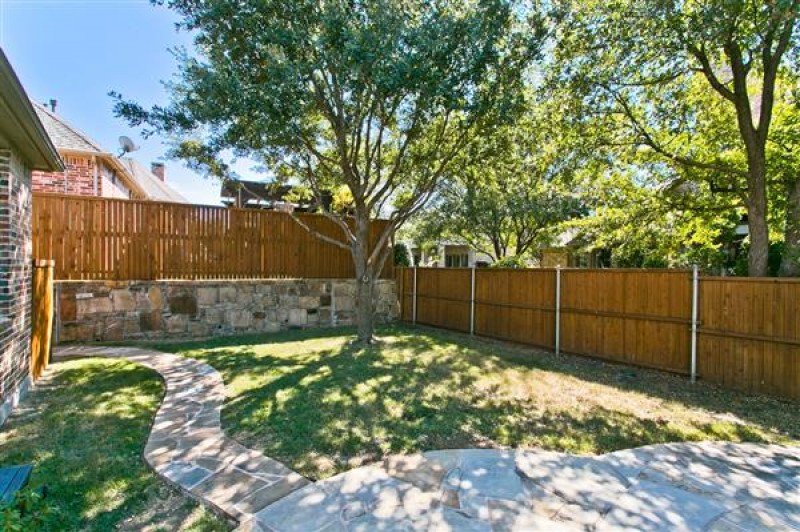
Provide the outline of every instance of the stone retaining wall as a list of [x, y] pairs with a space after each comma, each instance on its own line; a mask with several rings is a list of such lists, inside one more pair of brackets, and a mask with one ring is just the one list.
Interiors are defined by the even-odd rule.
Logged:
[[[261, 332], [274, 332], [289, 328], [324, 327], [353, 324], [355, 319], [355, 280], [260, 280], [111, 282], [107, 281], [62, 281], [56, 283], [58, 306], [56, 319], [58, 342], [112, 341], [144, 339], [178, 339]], [[377, 322], [388, 322], [397, 318], [398, 308], [395, 281], [382, 280], [377, 282], [375, 301]]]

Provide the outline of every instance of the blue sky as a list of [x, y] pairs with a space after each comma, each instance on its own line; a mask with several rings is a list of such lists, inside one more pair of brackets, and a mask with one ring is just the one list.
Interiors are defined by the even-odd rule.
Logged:
[[[145, 105], [166, 103], [166, 94], [160, 82], [171, 77], [176, 70], [175, 60], [169, 50], [176, 46], [191, 46], [190, 36], [175, 29], [176, 15], [163, 7], [153, 6], [146, 0], [0, 0], [0, 43], [31, 98], [43, 102], [53, 98], [58, 100], [58, 113], [109, 151], [117, 153], [119, 135], [129, 135], [141, 148], [133, 156], [144, 164], [163, 159], [166, 148], [160, 138], [143, 139], [137, 130], [129, 128], [125, 122], [113, 116], [109, 91], [114, 90]], [[193, 203], [219, 204], [219, 183], [205, 179], [184, 168], [181, 161], [166, 161], [168, 182]], [[260, 178], [248, 171], [250, 164], [242, 163], [235, 168], [243, 177]]]

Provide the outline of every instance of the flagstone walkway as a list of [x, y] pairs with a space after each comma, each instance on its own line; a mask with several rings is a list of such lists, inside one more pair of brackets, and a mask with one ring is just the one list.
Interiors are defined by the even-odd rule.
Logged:
[[380, 463], [361, 467], [313, 484], [280, 463], [225, 436], [220, 426], [220, 413], [224, 398], [224, 385], [220, 374], [208, 365], [192, 359], [143, 349], [75, 346], [57, 349], [57, 356], [89, 356], [122, 357], [159, 371], [168, 387], [144, 451], [144, 458], [159, 475], [210, 507], [239, 523], [239, 531], [342, 530], [658, 530], [800, 530], [800, 448], [765, 445], [704, 442], [654, 445], [591, 458], [543, 451], [482, 449], [434, 451], [417, 455], [392, 457]]

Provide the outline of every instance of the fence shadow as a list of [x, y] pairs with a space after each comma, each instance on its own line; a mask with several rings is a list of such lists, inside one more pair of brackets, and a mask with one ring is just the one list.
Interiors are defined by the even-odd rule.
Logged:
[[[468, 346], [477, 351], [488, 351], [507, 362], [527, 368], [535, 368], [569, 375], [584, 381], [612, 387], [627, 392], [634, 392], [669, 402], [676, 402], [720, 414], [719, 420], [751, 423], [772, 431], [779, 432], [793, 439], [800, 439], [800, 417], [793, 401], [759, 394], [727, 389], [715, 383], [700, 381], [693, 383], [686, 377], [667, 372], [606, 361], [582, 355], [558, 354], [536, 348], [499, 340], [472, 336], [454, 331], [446, 331], [426, 326], [403, 325], [411, 330]], [[735, 431], [741, 435], [747, 435], [746, 427], [738, 427]]]

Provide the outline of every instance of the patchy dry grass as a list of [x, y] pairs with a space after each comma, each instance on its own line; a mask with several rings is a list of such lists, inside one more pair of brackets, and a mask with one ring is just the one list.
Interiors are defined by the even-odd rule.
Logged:
[[142, 460], [142, 453], [153, 417], [163, 394], [163, 383], [154, 371], [121, 360], [99, 359], [84, 359], [54, 363], [0, 431], [0, 466], [30, 463], [35, 465], [30, 485], [33, 489], [46, 484], [49, 490], [48, 503], [57, 510], [51, 530], [186, 530], [199, 531], [226, 530], [230, 528], [191, 500], [181, 495], [160, 481]]
[[703, 440], [788, 442], [800, 439], [800, 410], [792, 403], [731, 391], [659, 372], [614, 365], [584, 358], [556, 355], [431, 329], [397, 325], [380, 330], [382, 344], [364, 349], [350, 345], [352, 330], [296, 331], [267, 336], [216, 340], [204, 343], [159, 345], [162, 349], [201, 359], [223, 372], [229, 397], [223, 412], [223, 426], [232, 436], [312, 478], [322, 478], [390, 454], [445, 448], [510, 446], [535, 447], [586, 454], [595, 454], [660, 442]]

